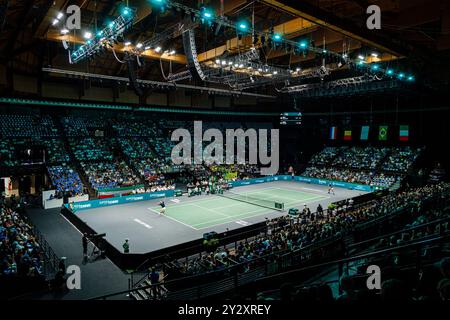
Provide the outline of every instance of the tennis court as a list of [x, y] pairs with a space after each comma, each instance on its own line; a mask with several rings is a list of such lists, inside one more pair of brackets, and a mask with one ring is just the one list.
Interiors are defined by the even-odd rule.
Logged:
[[[284, 203], [285, 210], [297, 205], [327, 198], [326, 196], [307, 192], [278, 187], [269, 187], [267, 188], [238, 193], [244, 200], [238, 200], [220, 196], [209, 196], [212, 198], [203, 198], [184, 202], [172, 201], [166, 203], [167, 207], [165, 216], [187, 226], [197, 230], [207, 228], [226, 223], [234, 222], [247, 218], [254, 217], [274, 211], [275, 207], [271, 208], [269, 204], [274, 202]], [[159, 214], [160, 207], [156, 206], [148, 209]], [[246, 200], [253, 203], [245, 202]]]
[[[124, 238], [129, 238], [132, 253], [144, 253], [202, 238], [203, 234], [211, 231], [222, 232], [233, 230], [261, 222], [266, 218], [270, 219], [287, 214], [290, 208], [303, 208], [303, 204], [307, 203], [309, 208], [314, 211], [319, 203], [325, 208], [331, 202], [347, 199], [366, 192], [337, 188], [335, 196], [327, 194], [327, 186], [317, 185], [286, 181], [277, 181], [266, 183], [257, 184], [233, 188], [232, 192], [257, 202], [265, 207], [216, 195], [205, 195], [190, 197], [166, 198], [166, 215], [158, 214], [161, 208], [158, 204], [160, 200], [142, 201], [126, 204], [79, 211], [75, 214], [98, 233], [106, 233], [106, 240], [121, 251]], [[275, 202], [284, 203], [285, 211], [275, 210]], [[269, 202], [273, 206], [266, 206]]]

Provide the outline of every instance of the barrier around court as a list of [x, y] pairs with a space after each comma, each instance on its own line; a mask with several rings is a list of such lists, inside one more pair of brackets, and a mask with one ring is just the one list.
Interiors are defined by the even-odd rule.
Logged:
[[111, 198], [91, 200], [74, 203], [64, 205], [71, 208], [74, 212], [78, 211], [108, 206], [115, 205], [130, 203], [140, 201], [145, 201], [157, 199], [167, 197], [174, 197], [174, 190], [167, 190], [165, 191], [156, 192], [148, 193], [136, 194]]
[[[269, 176], [228, 182], [233, 187], [245, 186], [277, 181], [293, 181], [311, 184], [324, 185], [332, 185], [336, 187], [369, 192], [380, 190], [367, 185], [357, 184], [339, 181], [298, 176], [284, 175], [279, 175], [275, 176]], [[102, 207], [130, 203], [140, 201], [145, 201], [168, 197], [172, 197], [176, 194], [174, 190], [167, 190], [165, 191], [136, 194], [111, 198], [99, 199], [79, 202], [70, 204], [64, 206], [69, 207], [74, 211], [78, 211]]]

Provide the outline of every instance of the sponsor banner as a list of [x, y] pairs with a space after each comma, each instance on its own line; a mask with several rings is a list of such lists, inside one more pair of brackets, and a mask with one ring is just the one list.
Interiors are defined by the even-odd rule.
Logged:
[[[287, 175], [279, 175], [236, 181], [231, 181], [230, 184], [232, 187], [236, 187], [257, 184], [276, 181], [296, 181], [310, 184], [325, 185], [332, 185], [336, 187], [369, 192], [380, 190], [382, 188], [372, 188], [371, 186], [324, 179], [320, 179], [308, 177]], [[140, 201], [145, 201], [167, 197], [173, 197], [175, 193], [174, 189], [165, 191], [149, 193], [137, 194], [112, 198], [77, 202], [66, 206], [73, 208], [76, 211], [114, 205], [130, 203]]]
[[136, 194], [131, 195], [112, 198], [92, 200], [66, 204], [66, 206], [77, 211], [90, 209], [114, 205], [130, 203], [140, 201], [146, 201], [161, 198], [174, 196], [174, 190], [168, 190], [164, 191], [150, 193]]

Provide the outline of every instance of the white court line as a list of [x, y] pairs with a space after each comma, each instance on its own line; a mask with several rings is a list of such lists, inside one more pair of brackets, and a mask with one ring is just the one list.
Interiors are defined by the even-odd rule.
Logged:
[[137, 223], [142, 225], [148, 229], [152, 229], [152, 226], [151, 226], [144, 222], [136, 218], [134, 218], [133, 221], [135, 221]]
[[[234, 216], [234, 218], [238, 218], [243, 217], [243, 219], [246, 219], [254, 217], [263, 215], [264, 214], [268, 214], [273, 212], [259, 211], [261, 213], [249, 216], [245, 216], [249, 213], [259, 212], [257, 211], [250, 211], [252, 212], [247, 212], [247, 213]], [[196, 229], [198, 230], [202, 230], [203, 229], [210, 228], [221, 225], [226, 223], [235, 222], [235, 221], [231, 220], [233, 221], [226, 221], [222, 223], [219, 223], [214, 225], [201, 228]], [[211, 220], [207, 222], [199, 224], [196, 224], [196, 226], [199, 226], [208, 223], [223, 220], [226, 218], [221, 218], [223, 219], [219, 219]]]
[[[160, 216], [162, 216], [170, 219], [186, 226], [195, 230], [200, 230], [188, 224], [182, 222], [165, 214], [163, 215]], [[161, 215], [159, 214], [161, 213], [151, 208], [147, 208], [147, 209], [156, 213], [159, 215]]]
[[205, 210], [218, 214], [222, 215], [226, 217], [232, 217], [228, 215], [217, 211], [213, 209], [211, 209], [204, 207], [194, 204], [192, 204], [192, 205]]
[[307, 190], [318, 192], [324, 193], [326, 191], [322, 190], [309, 188], [303, 187], [300, 189]]

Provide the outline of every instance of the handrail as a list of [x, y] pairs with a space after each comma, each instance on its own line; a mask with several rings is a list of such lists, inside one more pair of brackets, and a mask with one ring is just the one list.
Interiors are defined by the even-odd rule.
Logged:
[[423, 240], [403, 245], [400, 245], [384, 249], [381, 249], [373, 252], [361, 254], [341, 259], [326, 262], [318, 264], [311, 266], [304, 267], [293, 270], [272, 275], [259, 279], [260, 280], [265, 280], [295, 273], [312, 269], [325, 267], [330, 266], [336, 264], [343, 264], [351, 262], [357, 260], [367, 259], [371, 257], [376, 256], [380, 254], [388, 253], [405, 249], [419, 247], [441, 241], [445, 239], [450, 239], [450, 234], [442, 236], [438, 236], [431, 239]]
[[[371, 253], [361, 254], [350, 257], [330, 261], [310, 266], [308, 266], [264, 277], [258, 279], [255, 281], [261, 281], [269, 279], [292, 274], [308, 270], [329, 266], [337, 264], [342, 264], [350, 262], [357, 260], [366, 259], [378, 255], [392, 252], [404, 249], [420, 247], [444, 240], [450, 238], [450, 235], [440, 236], [430, 239], [419, 241], [412, 243], [379, 250]], [[135, 292], [152, 288], [152, 287], [161, 285], [163, 283], [158, 283], [160, 284], [155, 284], [144, 286], [130, 290], [126, 290], [105, 295], [89, 298], [89, 300], [95, 300], [104, 299], [115, 296]], [[172, 280], [164, 283], [165, 286], [178, 280]], [[188, 278], [192, 278], [196, 276], [192, 276]]]
[[426, 227], [431, 225], [438, 224], [442, 222], [450, 221], [450, 217], [446, 217], [446, 218], [437, 219], [427, 223], [404, 229], [399, 230], [391, 233], [381, 235], [374, 238], [369, 239], [362, 241], [349, 245], [349, 249], [351, 249], [355, 247], [378, 240], [398, 234], [399, 234], [412, 231], [418, 229]]

